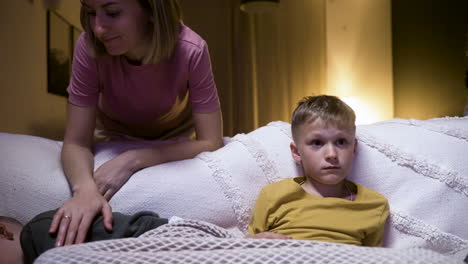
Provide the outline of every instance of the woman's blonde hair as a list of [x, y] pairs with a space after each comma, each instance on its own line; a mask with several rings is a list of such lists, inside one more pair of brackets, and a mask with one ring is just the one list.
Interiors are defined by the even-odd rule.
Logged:
[[[170, 58], [177, 43], [179, 37], [182, 14], [178, 0], [135, 0], [140, 4], [150, 17], [150, 21], [148, 31], [151, 35], [149, 49], [142, 61], [145, 64], [155, 64], [166, 58]], [[83, 28], [87, 35], [87, 42], [89, 49], [91, 55], [96, 57], [108, 54], [103, 44], [95, 37], [89, 22], [89, 16], [82, 4], [80, 12], [80, 20]]]

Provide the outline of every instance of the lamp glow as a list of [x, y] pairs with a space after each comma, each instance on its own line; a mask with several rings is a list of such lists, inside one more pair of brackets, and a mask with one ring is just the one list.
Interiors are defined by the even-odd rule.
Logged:
[[374, 123], [378, 121], [383, 121], [381, 120], [385, 119], [379, 116], [379, 112], [370, 105], [365, 103], [364, 101], [357, 97], [344, 97], [340, 99], [342, 100], [347, 104], [355, 111], [356, 117], [356, 125], [361, 125]]

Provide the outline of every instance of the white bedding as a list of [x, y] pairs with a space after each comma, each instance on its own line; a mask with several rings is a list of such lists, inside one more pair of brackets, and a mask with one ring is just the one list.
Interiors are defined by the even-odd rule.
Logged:
[[[421, 247], [449, 255], [460, 256], [468, 254], [468, 179], [468, 118], [431, 119], [427, 121], [396, 119], [365, 126], [357, 126], [357, 136], [359, 141], [357, 158], [350, 179], [382, 193], [390, 200], [391, 212], [384, 245], [393, 248]], [[169, 163], [147, 168], [136, 173], [110, 201], [113, 210], [125, 213], [133, 213], [143, 210], [152, 210], [164, 217], [179, 216], [183, 218], [207, 221], [239, 233], [246, 231], [250, 213], [258, 192], [265, 185], [283, 178], [298, 176], [298, 170], [291, 157], [289, 149], [291, 139], [289, 123], [273, 122], [248, 134], [241, 134], [225, 139], [225, 146], [215, 152], [203, 153], [192, 159]], [[0, 175], [1, 179], [0, 192], [0, 214], [15, 217], [25, 223], [39, 212], [59, 207], [71, 195], [59, 162], [60, 142], [29, 136], [0, 133]], [[143, 146], [149, 142], [115, 142], [99, 144], [96, 148], [96, 167], [126, 149]]]
[[236, 264], [266, 263], [271, 264], [300, 263], [359, 264], [382, 264], [418, 263], [431, 264], [454, 264], [459, 262], [455, 257], [442, 255], [431, 250], [416, 248], [395, 249], [372, 247], [362, 247], [350, 245], [317, 241], [253, 239], [238, 238], [218, 227], [208, 223], [197, 221], [184, 220], [168, 224], [149, 231], [137, 238], [130, 238], [102, 241], [52, 249], [44, 253], [36, 260], [34, 264], [62, 264], [83, 263], [104, 264], [137, 263], [141, 264], [168, 263], [178, 263], [211, 264], [215, 263]]

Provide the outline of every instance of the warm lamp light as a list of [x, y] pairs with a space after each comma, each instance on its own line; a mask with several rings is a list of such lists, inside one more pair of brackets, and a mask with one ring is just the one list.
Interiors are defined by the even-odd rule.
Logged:
[[279, 0], [242, 0], [240, 5], [240, 9], [245, 12], [250, 13], [260, 13], [269, 12], [275, 9], [279, 4]]
[[369, 104], [367, 104], [361, 99], [357, 97], [342, 97], [341, 100], [343, 101], [351, 107], [354, 111], [356, 115], [356, 125], [361, 125], [374, 123], [380, 121], [381, 121], [385, 118], [381, 118], [378, 114], [378, 110], [377, 112], [375, 108], [374, 110]]

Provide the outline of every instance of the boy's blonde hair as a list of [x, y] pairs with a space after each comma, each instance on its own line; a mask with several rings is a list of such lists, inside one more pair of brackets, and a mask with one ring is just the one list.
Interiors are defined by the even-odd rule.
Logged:
[[355, 130], [355, 113], [351, 107], [350, 107], [336, 96], [322, 95], [317, 96], [307, 96], [300, 100], [292, 115], [291, 122], [291, 128], [293, 139], [296, 140], [298, 127], [307, 122], [312, 122], [319, 118], [325, 122], [336, 125], [341, 128], [351, 129], [354, 134]]
[[[170, 57], [178, 41], [182, 17], [182, 14], [180, 6], [177, 0], [135, 0], [140, 4], [150, 17], [150, 22], [147, 29], [150, 34], [150, 49], [142, 61], [143, 64], [155, 64], [166, 58]], [[96, 57], [108, 54], [103, 44], [95, 37], [89, 22], [89, 16], [82, 4], [80, 11], [80, 20], [83, 28], [87, 35], [87, 42], [89, 49], [91, 55]]]

